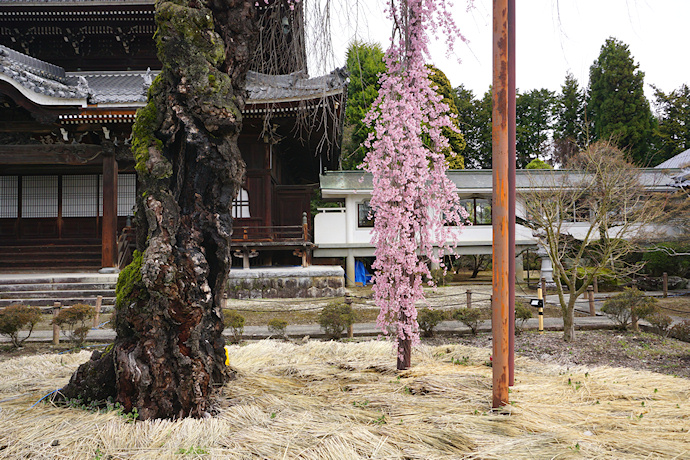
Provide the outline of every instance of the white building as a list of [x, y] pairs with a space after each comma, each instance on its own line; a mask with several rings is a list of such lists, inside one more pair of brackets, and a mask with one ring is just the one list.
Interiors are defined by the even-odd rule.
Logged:
[[[371, 243], [373, 223], [368, 217], [369, 211], [368, 203], [372, 193], [372, 175], [359, 171], [328, 171], [319, 177], [321, 191], [323, 199], [336, 199], [344, 202], [344, 207], [320, 208], [314, 222], [314, 258], [345, 258], [347, 282], [353, 282], [355, 270], [355, 257], [373, 257], [375, 248]], [[456, 253], [461, 255], [490, 254], [492, 249], [491, 201], [492, 197], [492, 170], [452, 170], [447, 173], [456, 186], [461, 203], [470, 214], [472, 225], [464, 227], [455, 233]], [[516, 175], [516, 217], [526, 219], [523, 201], [525, 193], [558, 182], [558, 178], [567, 175], [576, 182], [581, 173], [564, 170], [517, 170]], [[671, 191], [672, 177], [679, 170], [643, 169], [640, 180], [652, 191]], [[531, 228], [516, 223], [516, 254], [527, 248], [539, 249], [537, 238], [533, 236]], [[574, 215], [568, 231], [576, 238], [589, 228], [588, 219]], [[550, 261], [542, 259], [542, 275], [549, 279]]]

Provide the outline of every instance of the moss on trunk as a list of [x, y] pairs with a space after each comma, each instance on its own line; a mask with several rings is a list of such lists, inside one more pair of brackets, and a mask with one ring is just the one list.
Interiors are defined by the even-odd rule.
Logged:
[[[133, 145], [139, 182], [138, 210], [135, 218], [141, 255], [122, 274], [117, 303], [116, 317], [117, 337], [111, 352], [101, 357], [103, 367], [111, 366], [116, 384], [112, 395], [129, 412], [136, 406], [140, 419], [202, 417], [214, 413], [212, 390], [226, 383], [233, 375], [225, 365], [222, 312], [223, 294], [231, 261], [230, 242], [232, 231], [231, 204], [239, 189], [245, 169], [237, 143], [242, 121], [241, 114], [244, 104], [244, 84], [250, 53], [256, 43], [257, 29], [253, 1], [203, 1], [159, 1], [156, 5], [157, 32], [155, 37], [163, 70], [151, 87], [147, 106], [140, 110], [135, 123]], [[87, 396], [94, 379], [78, 379], [94, 366], [92, 361], [79, 369], [64, 392], [72, 397]]]

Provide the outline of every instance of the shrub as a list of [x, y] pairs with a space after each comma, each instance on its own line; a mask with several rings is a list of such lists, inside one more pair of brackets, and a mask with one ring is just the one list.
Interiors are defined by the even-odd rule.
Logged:
[[515, 328], [516, 332], [521, 332], [525, 322], [529, 319], [533, 317], [532, 310], [528, 307], [524, 305], [515, 305]]
[[645, 263], [645, 270], [649, 275], [660, 278], [665, 271], [669, 275], [674, 275], [682, 277], [687, 277], [690, 273], [690, 256], [684, 255], [673, 256], [669, 254], [674, 252], [683, 253], [687, 253], [690, 248], [677, 243], [665, 243], [657, 246], [644, 253], [642, 258]]
[[[39, 308], [22, 305], [12, 305], [0, 310], [0, 334], [5, 335], [9, 337], [13, 346], [19, 348], [27, 338], [28, 339], [32, 332], [34, 327], [41, 320], [41, 313]], [[20, 340], [18, 335], [20, 331], [28, 327], [28, 336]]]
[[481, 311], [479, 309], [469, 308], [465, 308], [467, 307], [455, 310], [452, 315], [454, 319], [464, 324], [469, 327], [473, 335], [477, 334], [479, 324], [481, 315]]
[[685, 320], [681, 322], [674, 325], [670, 330], [670, 336], [679, 340], [685, 341], [686, 342], [690, 342], [690, 320]]
[[355, 314], [351, 306], [340, 302], [332, 302], [323, 308], [318, 318], [320, 327], [329, 338], [336, 340], [340, 338], [344, 330], [354, 323], [355, 319]]
[[288, 324], [287, 320], [283, 320], [277, 318], [271, 319], [268, 324], [268, 328], [269, 332], [273, 335], [277, 335], [282, 337], [286, 337], [286, 328]]
[[53, 320], [52, 323], [67, 329], [67, 334], [71, 342], [81, 346], [85, 340], [90, 328], [86, 323], [95, 316], [95, 307], [85, 304], [76, 304], [70, 307], [62, 309]]
[[648, 322], [653, 326], [654, 332], [666, 338], [669, 334], [669, 328], [673, 322], [672, 318], [668, 315], [662, 312], [657, 311], [646, 318]]
[[602, 308], [603, 312], [617, 323], [621, 329], [626, 329], [631, 319], [633, 312], [639, 320], [645, 318], [656, 312], [656, 299], [647, 296], [642, 292], [635, 288], [626, 288], [624, 291], [612, 297], [605, 302]]
[[230, 329], [231, 335], [231, 343], [239, 343], [242, 337], [244, 329], [245, 319], [241, 314], [236, 311], [232, 310], [224, 310], [224, 324], [225, 328]]
[[417, 321], [421, 330], [422, 330], [425, 337], [432, 337], [434, 333], [434, 330], [439, 323], [445, 319], [445, 315], [443, 311], [425, 307], [419, 310], [417, 317]]
[[[599, 291], [609, 291], [617, 289], [620, 281], [611, 269], [603, 268], [598, 271], [596, 276], [598, 288]], [[586, 276], [594, 271], [595, 267], [577, 267], [576, 269], [578, 278], [576, 281], [576, 289], [580, 288]], [[563, 280], [561, 284], [565, 284]]]

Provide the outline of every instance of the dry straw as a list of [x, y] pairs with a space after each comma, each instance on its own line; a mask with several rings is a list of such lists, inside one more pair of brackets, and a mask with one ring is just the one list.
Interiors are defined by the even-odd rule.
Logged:
[[415, 351], [411, 370], [398, 373], [389, 342], [336, 343], [311, 341], [304, 344], [266, 341], [230, 348], [231, 362], [239, 377], [221, 390], [218, 399], [220, 415], [206, 420], [129, 422], [114, 412], [94, 413], [77, 409], [58, 408], [49, 403], [34, 404], [47, 393], [65, 384], [78, 364], [88, 359], [88, 352], [72, 355], [43, 355], [0, 362], [0, 458], [125, 458], [129, 459], [176, 458], [356, 459], [361, 458], [476, 459], [591, 458], [633, 459], [646, 458], [690, 458], [689, 380], [657, 374], [616, 368], [566, 368], [523, 359], [517, 360], [516, 383], [510, 394], [512, 404], [500, 413], [490, 411], [491, 370], [487, 365], [490, 350], [462, 346], [422, 347]]

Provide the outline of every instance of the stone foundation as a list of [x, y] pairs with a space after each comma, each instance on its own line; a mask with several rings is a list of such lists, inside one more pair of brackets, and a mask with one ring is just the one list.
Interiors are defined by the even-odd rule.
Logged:
[[227, 294], [229, 298], [242, 299], [277, 298], [302, 298], [335, 297], [345, 295], [344, 278], [344, 269], [339, 266], [311, 266], [306, 268], [300, 267], [275, 267], [244, 269], [233, 269], [229, 272]]

